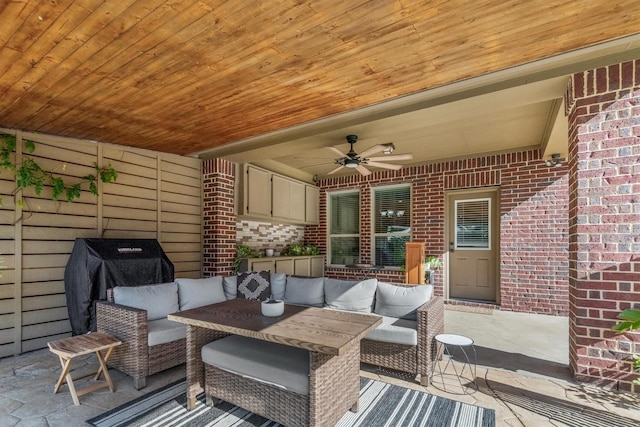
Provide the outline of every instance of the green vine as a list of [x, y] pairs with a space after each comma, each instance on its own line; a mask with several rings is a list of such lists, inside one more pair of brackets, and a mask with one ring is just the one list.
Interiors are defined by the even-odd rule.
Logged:
[[[104, 183], [114, 183], [117, 178], [117, 172], [111, 165], [100, 167], [96, 161], [94, 165], [96, 173], [83, 176], [80, 183], [67, 185], [61, 177], [55, 176], [52, 172], [44, 170], [34, 159], [28, 157], [24, 159], [21, 165], [16, 165], [11, 157], [16, 149], [16, 137], [11, 135], [0, 135], [0, 168], [8, 170], [14, 170], [16, 175], [16, 192], [22, 189], [32, 187], [39, 197], [47, 183], [51, 188], [51, 198], [56, 201], [62, 196], [70, 202], [80, 197], [83, 183], [88, 183], [88, 188], [91, 194], [98, 196], [98, 179]], [[33, 153], [35, 149], [35, 142], [28, 140], [24, 140], [24, 149], [29, 153]], [[20, 199], [16, 204], [23, 207], [23, 203]], [[2, 200], [0, 197], [0, 205]]]

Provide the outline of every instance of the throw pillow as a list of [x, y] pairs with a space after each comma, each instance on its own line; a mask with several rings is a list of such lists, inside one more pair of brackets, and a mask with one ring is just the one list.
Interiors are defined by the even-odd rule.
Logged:
[[265, 300], [271, 297], [270, 272], [265, 270], [266, 271], [254, 272], [246, 272], [238, 274], [237, 283], [237, 297], [253, 300]]
[[117, 286], [113, 288], [114, 296], [114, 303], [140, 309], [147, 311], [147, 320], [151, 321], [154, 320], [164, 318], [169, 314], [179, 311], [178, 294], [177, 284], [174, 282], [170, 283], [128, 287], [126, 286]]
[[285, 303], [290, 304], [322, 307], [324, 303], [324, 278], [301, 278], [289, 276], [287, 278], [284, 300]]
[[380, 315], [413, 320], [417, 319], [416, 309], [428, 301], [429, 301], [433, 293], [433, 285], [401, 286], [397, 286], [389, 283], [379, 282], [376, 292], [376, 299], [374, 312]]
[[326, 306], [335, 309], [353, 311], [367, 313], [371, 313], [375, 294], [377, 286], [377, 279], [373, 278], [357, 282], [325, 278], [324, 287]]
[[176, 278], [175, 281], [178, 285], [179, 302], [181, 311], [225, 301], [226, 299], [223, 289], [223, 280], [221, 275], [212, 277], [199, 279], [181, 278]]

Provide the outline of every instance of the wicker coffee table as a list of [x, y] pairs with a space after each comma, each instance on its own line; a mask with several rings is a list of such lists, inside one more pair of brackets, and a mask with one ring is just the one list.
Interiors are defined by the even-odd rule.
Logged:
[[[106, 364], [114, 348], [122, 342], [107, 334], [96, 332], [93, 333], [75, 336], [55, 341], [48, 342], [49, 350], [58, 356], [62, 367], [62, 371], [56, 384], [54, 390], [54, 394], [58, 392], [61, 386], [66, 383], [72, 396], [73, 401], [76, 406], [80, 405], [79, 397], [90, 392], [109, 386], [110, 391], [114, 392], [115, 388], [108, 372]], [[70, 372], [70, 367], [73, 359], [84, 354], [96, 353], [100, 366], [97, 371], [73, 379]], [[92, 385], [80, 390], [76, 390], [73, 381], [91, 376], [97, 381], [103, 373], [105, 380], [97, 382]], [[107, 353], [103, 356], [102, 354], [103, 350]]]

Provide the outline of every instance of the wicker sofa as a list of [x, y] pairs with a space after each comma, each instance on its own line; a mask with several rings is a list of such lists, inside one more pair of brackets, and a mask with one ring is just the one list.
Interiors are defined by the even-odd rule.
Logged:
[[[293, 304], [325, 307], [329, 309], [348, 310], [383, 315], [383, 324], [361, 341], [361, 362], [419, 375], [421, 385], [427, 385], [436, 353], [434, 336], [444, 330], [444, 307], [442, 297], [433, 295], [433, 287], [429, 285], [420, 286], [387, 284], [373, 279], [358, 282], [323, 278], [303, 278], [271, 274], [271, 292], [275, 298], [284, 300], [287, 304]], [[175, 284], [147, 285], [153, 287], [160, 286], [172, 296], [163, 295], [160, 303], [153, 303], [153, 297], [130, 295], [134, 288], [118, 287], [108, 291], [108, 300], [96, 303], [98, 330], [117, 336], [124, 343], [114, 351], [109, 361], [109, 365], [133, 377], [135, 388], [144, 388], [147, 376], [185, 362], [185, 331], [183, 325], [175, 325], [161, 317], [169, 313], [237, 297], [238, 276], [218, 277], [204, 279], [177, 279]], [[146, 307], [153, 311], [150, 316]]]

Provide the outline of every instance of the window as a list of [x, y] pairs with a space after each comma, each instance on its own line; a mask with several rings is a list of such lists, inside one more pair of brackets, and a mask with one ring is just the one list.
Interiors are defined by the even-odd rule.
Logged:
[[329, 264], [338, 265], [347, 265], [358, 263], [360, 258], [360, 193], [356, 191], [329, 194], [329, 203], [329, 256], [330, 254]]
[[373, 225], [375, 246], [375, 264], [396, 267], [402, 267], [405, 263], [405, 243], [411, 240], [411, 186], [394, 186], [392, 187], [381, 187], [374, 189]]
[[490, 212], [491, 208], [490, 203], [490, 199], [471, 199], [473, 200], [455, 201], [455, 208], [456, 221], [455, 228], [455, 249], [490, 249]]

